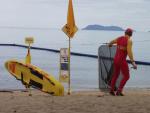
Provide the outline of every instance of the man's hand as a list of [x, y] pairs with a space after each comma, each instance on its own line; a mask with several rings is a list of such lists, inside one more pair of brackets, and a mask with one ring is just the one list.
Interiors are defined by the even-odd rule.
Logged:
[[112, 47], [113, 44], [109, 43], [108, 42], [108, 46], [111, 47]]
[[136, 69], [137, 69], [137, 64], [136, 66], [135, 62], [132, 62], [133, 68]]

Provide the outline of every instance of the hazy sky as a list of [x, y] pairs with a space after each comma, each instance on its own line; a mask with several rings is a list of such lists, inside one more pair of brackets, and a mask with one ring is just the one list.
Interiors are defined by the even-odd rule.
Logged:
[[[89, 24], [113, 25], [115, 25], [120, 26], [124, 28], [131, 27], [134, 29], [142, 31], [149, 31], [150, 29], [150, 0], [73, 0], [75, 18], [77, 26], [81, 29]], [[66, 22], [67, 11], [68, 5], [68, 0], [0, 0], [0, 26], [8, 26], [29, 27], [50, 28], [61, 28]]]

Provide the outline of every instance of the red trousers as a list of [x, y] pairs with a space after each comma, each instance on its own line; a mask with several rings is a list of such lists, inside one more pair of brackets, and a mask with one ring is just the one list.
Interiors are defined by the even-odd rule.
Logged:
[[111, 91], [114, 91], [115, 89], [116, 82], [120, 74], [120, 71], [122, 73], [123, 77], [117, 90], [117, 91], [122, 92], [123, 89], [130, 76], [129, 73], [129, 69], [126, 59], [118, 61], [120, 60], [116, 59], [114, 61], [114, 70], [111, 82]]

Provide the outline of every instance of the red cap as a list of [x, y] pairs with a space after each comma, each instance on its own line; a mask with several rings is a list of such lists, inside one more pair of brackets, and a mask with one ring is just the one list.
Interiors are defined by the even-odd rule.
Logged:
[[133, 30], [131, 28], [127, 28], [125, 31], [125, 34], [129, 36], [132, 36]]

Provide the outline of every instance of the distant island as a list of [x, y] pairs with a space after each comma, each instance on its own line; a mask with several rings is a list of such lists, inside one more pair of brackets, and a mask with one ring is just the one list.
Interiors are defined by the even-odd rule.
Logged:
[[124, 31], [124, 29], [120, 27], [116, 26], [105, 26], [94, 24], [96, 25], [89, 25], [82, 29], [83, 30], [100, 30], [113, 31]]

